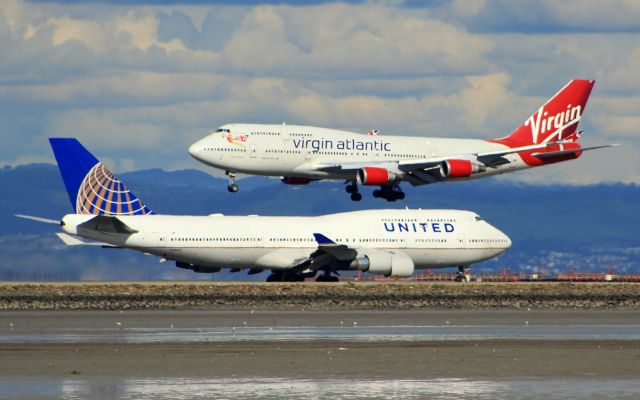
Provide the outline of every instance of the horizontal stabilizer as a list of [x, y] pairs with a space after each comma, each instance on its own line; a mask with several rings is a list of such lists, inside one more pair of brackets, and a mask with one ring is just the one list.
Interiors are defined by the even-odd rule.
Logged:
[[51, 219], [33, 216], [26, 215], [20, 214], [14, 214], [15, 217], [31, 220], [44, 223], [54, 224], [58, 225], [61, 222], [58, 220]]
[[610, 144], [608, 145], [604, 145], [589, 147], [565, 150], [552, 152], [548, 152], [534, 153], [531, 155], [539, 158], [549, 158], [569, 154], [591, 150], [610, 147], [615, 147], [619, 144]]
[[125, 224], [119, 219], [116, 217], [110, 216], [99, 215], [95, 217], [79, 225], [78, 224], [78, 229], [92, 230], [104, 233], [121, 234], [132, 234], [138, 232], [138, 231], [131, 228]]
[[83, 238], [78, 236], [72, 235], [65, 233], [55, 233], [66, 245], [71, 246], [80, 246], [78, 245], [87, 246], [104, 246], [106, 243], [91, 240]]

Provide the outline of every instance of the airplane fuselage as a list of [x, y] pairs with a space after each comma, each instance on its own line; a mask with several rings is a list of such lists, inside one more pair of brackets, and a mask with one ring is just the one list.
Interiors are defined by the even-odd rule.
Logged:
[[69, 214], [62, 219], [65, 232], [122, 247], [130, 248], [185, 263], [215, 268], [230, 267], [234, 268], [287, 269], [299, 264], [319, 248], [313, 234], [319, 232], [338, 243], [356, 249], [360, 255], [375, 250], [403, 254], [410, 257], [416, 269], [467, 265], [497, 256], [510, 247], [511, 242], [506, 235], [471, 212], [454, 210], [370, 210], [309, 217], [224, 216], [220, 215], [202, 216], [135, 215], [117, 217], [136, 233], [113, 233], [82, 229], [79, 225], [91, 219], [92, 215]]
[[[397, 165], [397, 160], [418, 160], [508, 149], [506, 145], [483, 140], [383, 135], [372, 136], [346, 131], [309, 126], [287, 125], [227, 124], [192, 145], [189, 151], [193, 157], [210, 166], [226, 171], [256, 175], [326, 179], [355, 180], [357, 170], [348, 166], [369, 165], [385, 167], [397, 175], [397, 180], [411, 180]], [[471, 178], [476, 178], [519, 170], [529, 166], [516, 154], [504, 155], [506, 163], [473, 174]], [[333, 164], [344, 168], [332, 168]]]

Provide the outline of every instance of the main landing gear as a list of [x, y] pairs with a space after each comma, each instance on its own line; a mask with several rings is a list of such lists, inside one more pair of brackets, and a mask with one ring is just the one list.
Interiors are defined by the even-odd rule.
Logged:
[[358, 201], [362, 200], [362, 195], [358, 191], [358, 187], [356, 183], [355, 182], [351, 182], [345, 187], [346, 193], [350, 193], [350, 197], [352, 201]]
[[338, 276], [334, 276], [331, 274], [330, 269], [325, 269], [323, 273], [322, 273], [316, 277], [316, 282], [339, 282], [339, 280]]
[[387, 185], [383, 186], [378, 190], [373, 190], [373, 196], [376, 198], [381, 198], [385, 199], [390, 202], [396, 201], [397, 200], [401, 200], [405, 198], [405, 194], [400, 188], [399, 184], [393, 184], [391, 185]]
[[229, 181], [227, 189], [229, 192], [234, 193], [238, 191], [239, 189], [238, 185], [237, 185], [235, 180], [236, 176], [234, 172], [226, 171], [226, 175], [228, 175], [229, 179]]
[[466, 282], [470, 281], [471, 276], [470, 273], [470, 266], [466, 265], [464, 266], [459, 266], [457, 275], [455, 279], [456, 282]]
[[301, 274], [295, 274], [288, 271], [273, 271], [272, 274], [267, 277], [266, 282], [305, 282], [305, 276]]

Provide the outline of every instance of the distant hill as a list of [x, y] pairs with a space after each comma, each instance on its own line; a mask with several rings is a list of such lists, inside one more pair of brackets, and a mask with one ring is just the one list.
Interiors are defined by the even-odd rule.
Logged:
[[[253, 177], [240, 180], [240, 191], [234, 195], [226, 192], [226, 180], [196, 170], [168, 171], [154, 169], [117, 174], [153, 211], [160, 213], [207, 215], [211, 213], [277, 215], [313, 215], [363, 209], [384, 208], [443, 208], [468, 209], [478, 213], [508, 234], [514, 241], [513, 248], [498, 260], [481, 264], [481, 268], [497, 268], [526, 269], [542, 264], [566, 263], [555, 267], [562, 269], [572, 258], [575, 266], [584, 269], [606, 264], [627, 270], [637, 269], [640, 244], [637, 228], [640, 224], [640, 187], [636, 185], [606, 184], [581, 186], [516, 184], [493, 178], [465, 182], [429, 185], [421, 187], [404, 186], [407, 196], [407, 201], [391, 203], [371, 197], [372, 188], [363, 188], [364, 201], [357, 203], [350, 201], [340, 182], [314, 182], [306, 186], [289, 186], [273, 179]], [[57, 219], [72, 210], [56, 165], [33, 164], [14, 168], [0, 169], [0, 187], [5, 189], [0, 202], [0, 278], [9, 271], [40, 271], [44, 268], [62, 274], [66, 271], [75, 271], [69, 275], [81, 278], [87, 270], [85, 263], [91, 263], [96, 279], [101, 277], [138, 279], [142, 276], [157, 277], [185, 274], [166, 264], [158, 264], [157, 259], [138, 255], [132, 252], [95, 249], [68, 249], [61, 246], [52, 235], [57, 227], [14, 218], [13, 213], [22, 213]], [[143, 266], [136, 267], [116, 267], [111, 264], [131, 263]], [[21, 244], [23, 235], [35, 235], [26, 240], [39, 245]]]

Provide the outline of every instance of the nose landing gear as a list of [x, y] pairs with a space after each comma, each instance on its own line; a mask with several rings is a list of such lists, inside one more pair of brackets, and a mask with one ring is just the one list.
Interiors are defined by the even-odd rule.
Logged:
[[229, 179], [229, 181], [227, 189], [229, 192], [234, 193], [238, 191], [239, 189], [238, 185], [237, 185], [235, 180], [236, 176], [234, 172], [226, 171], [226, 175], [228, 175]]
[[456, 282], [469, 282], [471, 278], [470, 271], [470, 266], [466, 265], [462, 266], [459, 266], [457, 275], [455, 279]]

